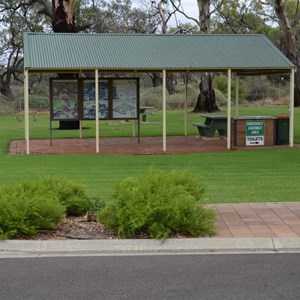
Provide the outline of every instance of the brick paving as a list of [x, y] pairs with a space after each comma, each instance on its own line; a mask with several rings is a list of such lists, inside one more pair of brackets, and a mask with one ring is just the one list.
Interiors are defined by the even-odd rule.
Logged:
[[[139, 143], [137, 137], [101, 138], [99, 140], [99, 153], [104, 154], [130, 154], [134, 155], [149, 154], [156, 154], [189, 153], [215, 151], [227, 151], [227, 143], [226, 139], [217, 137], [211, 138], [201, 138], [198, 136], [167, 136], [167, 151], [163, 153], [163, 144], [162, 137], [141, 137]], [[50, 147], [50, 140], [30, 140], [30, 154], [73, 154], [96, 153], [96, 143], [95, 138], [86, 138], [78, 139], [54, 139]], [[11, 142], [10, 149], [10, 154], [26, 154], [25, 141], [23, 140], [17, 140]], [[270, 147], [261, 146], [259, 147], [240, 147], [237, 149], [246, 149], [251, 150], [259, 148], [270, 148]], [[289, 145], [279, 145], [271, 147], [282, 148], [287, 148]]]
[[282, 202], [280, 203], [256, 203], [234, 204], [215, 204], [211, 206], [217, 211], [217, 235], [214, 237], [250, 237], [300, 237], [300, 202]]

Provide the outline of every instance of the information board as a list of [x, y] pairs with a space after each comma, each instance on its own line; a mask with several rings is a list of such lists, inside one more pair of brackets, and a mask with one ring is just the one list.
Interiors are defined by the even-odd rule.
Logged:
[[51, 120], [67, 121], [76, 120], [95, 120], [97, 108], [99, 113], [99, 119], [104, 119], [108, 120], [117, 119], [138, 119], [139, 113], [139, 78], [98, 78], [98, 88], [99, 106], [96, 108], [95, 78], [59, 79], [50, 78], [50, 84]]
[[113, 88], [113, 117], [114, 119], [133, 118], [137, 118], [137, 80], [122, 80], [114, 80], [112, 88]]
[[51, 90], [52, 98], [51, 96], [52, 101], [51, 110], [52, 120], [78, 120], [78, 88], [76, 80], [53, 80]]
[[[93, 80], [85, 80], [83, 84], [83, 119], [95, 119], [96, 115], [95, 91], [95, 81]], [[99, 80], [98, 87], [99, 85], [99, 108], [98, 106], [99, 114], [99, 118], [102, 119], [107, 119], [108, 117], [109, 104], [108, 91], [108, 80]]]

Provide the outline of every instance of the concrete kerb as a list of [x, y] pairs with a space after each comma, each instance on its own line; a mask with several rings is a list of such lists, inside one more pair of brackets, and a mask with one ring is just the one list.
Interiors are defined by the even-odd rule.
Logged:
[[164, 241], [160, 241], [148, 239], [100, 240], [61, 240], [57, 241], [45, 240], [32, 241], [24, 240], [10, 240], [0, 241], [0, 258], [15, 257], [41, 257], [64, 256], [76, 256], [127, 255], [152, 255], [175, 254], [194, 254], [223, 253], [272, 253], [295, 252], [300, 252], [300, 238], [188, 238], [186, 239], [168, 239]]

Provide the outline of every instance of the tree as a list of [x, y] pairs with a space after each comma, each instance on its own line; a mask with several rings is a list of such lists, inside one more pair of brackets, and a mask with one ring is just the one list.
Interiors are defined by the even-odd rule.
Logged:
[[27, 2], [13, 0], [8, 1], [0, 1], [0, 20], [1, 24], [0, 33], [0, 93], [5, 96], [9, 100], [14, 100], [14, 96], [11, 87], [12, 81], [18, 81], [22, 82], [23, 66], [23, 52], [22, 35], [23, 31], [42, 31], [44, 24], [44, 19], [39, 15], [34, 7], [29, 12], [27, 9]]
[[[266, 34], [279, 49], [293, 62], [297, 69], [299, 69], [300, 59], [299, 49], [300, 45], [297, 36], [299, 36], [300, 28], [299, 24], [300, 16], [300, 1], [276, 0], [258, 1], [242, 0], [244, 1], [230, 0], [224, 0], [222, 9], [218, 8], [218, 16], [215, 23], [216, 24], [215, 31], [220, 32], [247, 33], [261, 33]], [[295, 72], [295, 106], [300, 106], [300, 72]]]
[[[161, 33], [163, 34], [167, 34], [168, 32], [168, 23], [170, 19], [174, 12], [170, 12], [167, 8], [168, 4], [166, 0], [153, 0], [152, 2], [152, 6], [154, 10], [159, 17], [161, 21]], [[176, 89], [174, 85], [174, 74], [172, 73], [168, 73], [166, 79], [166, 87], [170, 95], [177, 93]], [[157, 79], [156, 77], [160, 77], [159, 75], [155, 74], [153, 76], [154, 80], [158, 80]]]
[[[214, 92], [212, 81], [213, 83], [212, 73], [201, 73], [200, 78], [199, 89], [199, 93], [196, 104], [194, 108], [193, 112], [211, 112], [220, 111], [216, 103], [215, 90]], [[174, 8], [176, 12], [178, 12], [182, 14], [189, 19], [195, 22], [199, 27], [201, 34], [211, 34], [211, 17], [212, 13], [210, 10], [211, 4], [211, 0], [197, 0], [197, 4], [199, 13], [199, 18], [197, 19], [190, 17], [184, 13], [181, 4], [181, 0], [178, 0], [176, 3], [174, 0], [170, 0], [170, 1]]]
[[[287, 14], [287, 8], [290, 1], [284, 0], [269, 0], [269, 3], [273, 8], [277, 16], [279, 25], [282, 30], [284, 38], [284, 46], [283, 51], [288, 58], [292, 61], [298, 70], [300, 66], [300, 57], [296, 34], [292, 26]], [[295, 106], [300, 106], [300, 73], [296, 71], [295, 76], [295, 87], [294, 92]], [[297, 0], [296, 12], [299, 12], [298, 8], [299, 6], [299, 0]]]

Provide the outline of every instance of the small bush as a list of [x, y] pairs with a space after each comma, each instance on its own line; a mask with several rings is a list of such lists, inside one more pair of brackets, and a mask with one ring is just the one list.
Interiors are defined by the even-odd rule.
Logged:
[[11, 238], [19, 234], [34, 235], [39, 229], [55, 229], [59, 223], [65, 216], [65, 208], [59, 201], [55, 194], [51, 191], [40, 193], [36, 193], [36, 187], [28, 183], [10, 187], [2, 188], [0, 191], [0, 239]]
[[[153, 106], [158, 109], [162, 109], [162, 100], [163, 90], [161, 86], [160, 87], [150, 88], [146, 88], [141, 90], [141, 106]], [[177, 93], [171, 95], [167, 95], [167, 109], [175, 110], [176, 109], [183, 109], [185, 104], [185, 85], [176, 85]], [[188, 107], [194, 107], [199, 93], [199, 89], [189, 84], [187, 88], [188, 102]]]
[[73, 182], [62, 178], [47, 177], [36, 183], [38, 188], [41, 192], [50, 190], [54, 192], [57, 196], [60, 203], [66, 207], [66, 212], [68, 216], [80, 216], [88, 210], [89, 200], [88, 196], [85, 191], [85, 187], [82, 184]]
[[[91, 201], [86, 194], [84, 188], [81, 184], [72, 182], [65, 179], [47, 177], [47, 178], [37, 181], [32, 181], [24, 182], [16, 186], [4, 187], [0, 189], [0, 239], [11, 238], [19, 234], [34, 235], [38, 230], [45, 229], [56, 229], [57, 226], [65, 216], [66, 214], [76, 216], [81, 215], [87, 211]], [[96, 201], [93, 205], [97, 205]]]
[[98, 215], [99, 221], [107, 225], [112, 229], [118, 232], [121, 237], [133, 237], [141, 233], [146, 232], [153, 238], [160, 239], [164, 239], [168, 237], [173, 233], [178, 233], [187, 234], [195, 236], [206, 235], [212, 235], [214, 227], [214, 211], [210, 209], [205, 209], [201, 202], [201, 198], [204, 192], [204, 188], [199, 186], [198, 181], [193, 175], [186, 171], [174, 171], [167, 173], [160, 171], [149, 170], [145, 175], [139, 178], [129, 178], [120, 183], [115, 190], [111, 201], [103, 208], [99, 210]]

